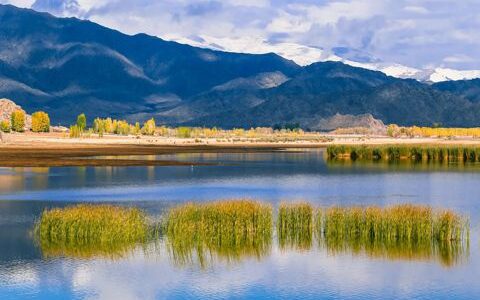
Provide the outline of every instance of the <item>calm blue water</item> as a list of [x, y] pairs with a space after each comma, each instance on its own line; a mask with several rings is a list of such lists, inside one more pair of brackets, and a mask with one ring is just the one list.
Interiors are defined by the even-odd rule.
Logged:
[[[218, 166], [181, 167], [17, 168], [0, 168], [0, 299], [63, 299], [67, 298], [122, 299], [205, 298], [224, 299], [265, 298], [346, 299], [476, 299], [480, 298], [480, 248], [478, 224], [480, 220], [480, 166], [425, 166], [360, 164], [350, 165], [325, 163], [322, 150], [312, 150], [307, 152], [239, 154], [188, 154], [161, 156], [161, 158], [188, 161], [217, 162]], [[310, 250], [280, 249], [275, 242], [270, 251], [261, 258], [247, 257], [233, 261], [213, 257], [208, 267], [202, 267], [194, 261], [190, 264], [180, 265], [174, 262], [163, 241], [145, 248], [139, 247], [126, 257], [114, 260], [105, 258], [83, 259], [56, 257], [46, 258], [34, 243], [30, 232], [35, 220], [45, 207], [64, 206], [78, 201], [101, 202], [118, 202], [123, 205], [136, 205], [155, 215], [160, 215], [169, 207], [183, 201], [202, 201], [239, 197], [247, 197], [271, 202], [275, 205], [281, 201], [307, 200], [319, 205], [345, 204], [363, 204], [422, 203], [434, 206], [451, 208], [470, 216], [472, 229], [469, 254], [456, 264], [450, 266], [440, 263], [438, 259], [388, 259], [347, 252], [333, 253], [314, 245]]]

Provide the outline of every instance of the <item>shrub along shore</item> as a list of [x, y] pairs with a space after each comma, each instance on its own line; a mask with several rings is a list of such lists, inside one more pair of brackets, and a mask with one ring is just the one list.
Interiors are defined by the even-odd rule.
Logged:
[[438, 162], [458, 161], [469, 162], [480, 162], [480, 146], [435, 145], [349, 145], [331, 145], [327, 147], [327, 155], [329, 159], [373, 160], [384, 160], [388, 161], [401, 160], [425, 161]]
[[208, 265], [208, 259], [213, 253], [217, 257], [229, 260], [237, 260], [245, 256], [259, 258], [269, 253], [276, 228], [278, 245], [283, 249], [310, 250], [316, 237], [319, 245], [334, 253], [348, 251], [367, 254], [376, 257], [419, 259], [438, 258], [445, 265], [453, 265], [465, 251], [469, 241], [469, 223], [467, 218], [451, 210], [435, 209], [428, 206], [404, 204], [384, 207], [373, 206], [343, 207], [339, 206], [316, 208], [311, 203], [281, 203], [275, 219], [272, 205], [250, 200], [226, 200], [206, 203], [189, 203], [172, 208], [165, 214], [160, 222], [151, 222], [145, 213], [135, 208], [106, 205], [92, 205], [88, 204], [44, 211], [35, 228], [36, 237], [45, 256], [63, 255], [76, 257], [107, 256], [120, 256], [132, 249], [162, 236], [166, 238], [169, 252], [176, 263], [185, 264], [196, 260], [203, 266]]

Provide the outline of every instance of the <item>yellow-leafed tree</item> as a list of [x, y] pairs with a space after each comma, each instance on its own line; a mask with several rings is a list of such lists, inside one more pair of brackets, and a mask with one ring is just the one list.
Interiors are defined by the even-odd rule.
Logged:
[[50, 119], [47, 113], [43, 112], [44, 111], [40, 111], [32, 114], [32, 131], [35, 132], [49, 132], [50, 130]]
[[11, 115], [11, 128], [13, 131], [20, 132], [24, 132], [25, 126], [25, 112], [22, 110], [15, 110]]

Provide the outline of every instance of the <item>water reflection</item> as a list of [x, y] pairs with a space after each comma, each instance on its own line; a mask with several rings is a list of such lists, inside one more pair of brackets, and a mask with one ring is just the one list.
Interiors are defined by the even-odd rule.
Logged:
[[470, 249], [468, 241], [450, 241], [446, 242], [426, 241], [416, 242], [379, 240], [358, 238], [338, 239], [328, 237], [320, 237], [308, 229], [301, 232], [277, 233], [278, 238], [276, 242], [272, 235], [265, 233], [247, 239], [243, 238], [237, 240], [233, 237], [223, 239], [209, 238], [197, 239], [190, 236], [168, 234], [159, 236], [158, 239], [146, 241], [141, 243], [93, 244], [54, 243], [49, 241], [35, 241], [36, 245], [40, 248], [42, 257], [47, 259], [63, 257], [78, 259], [99, 259], [115, 261], [132, 258], [141, 250], [145, 256], [157, 257], [166, 254], [172, 265], [182, 268], [198, 267], [205, 269], [223, 264], [240, 265], [246, 260], [254, 259], [261, 261], [269, 257], [274, 249], [279, 249], [283, 252], [290, 253], [310, 251], [320, 252], [324, 251], [329, 255], [338, 256], [349, 255], [394, 261], [421, 261], [438, 263], [445, 267], [453, 267], [468, 261]]
[[111, 243], [107, 244], [97, 243], [89, 243], [81, 244], [64, 242], [66, 243], [57, 243], [46, 240], [36, 241], [41, 251], [43, 258], [49, 258], [66, 257], [80, 259], [90, 259], [99, 258], [113, 260], [123, 259], [132, 256], [136, 247], [139, 246], [135, 243], [130, 242], [128, 243]]
[[181, 267], [188, 267], [199, 266], [203, 268], [211, 267], [224, 262], [230, 264], [240, 264], [243, 260], [253, 258], [259, 260], [266, 257], [270, 254], [271, 250], [272, 241], [270, 237], [263, 236], [258, 237], [251, 241], [243, 240], [236, 243], [214, 243], [209, 240], [205, 241], [189, 241], [172, 237], [168, 237], [166, 243], [167, 251], [172, 264]]
[[[82, 174], [74, 168], [49, 168], [48, 187], [34, 189], [34, 177], [47, 175], [22, 168], [17, 170], [0, 168], [0, 198], [13, 201], [0, 201], [0, 299], [36, 298], [50, 299], [59, 298], [149, 299], [182, 298], [277, 298], [422, 299], [428, 298], [445, 299], [476, 299], [480, 293], [480, 247], [479, 236], [480, 208], [478, 204], [480, 168], [451, 164], [447, 167], [408, 168], [373, 164], [364, 166], [360, 163], [339, 165], [324, 160], [320, 150], [303, 153], [190, 155], [181, 158], [189, 161], [212, 160], [220, 165], [205, 167], [87, 167]], [[305, 248], [300, 242], [286, 243], [282, 249], [277, 232], [256, 252], [240, 247], [222, 256], [215, 246], [202, 245], [207, 269], [200, 267], [196, 247], [173, 248], [165, 235], [147, 245], [138, 245], [123, 256], [109, 257], [96, 249], [88, 256], [69, 252], [42, 251], [39, 244], [35, 245], [29, 233], [34, 222], [45, 208], [56, 207], [72, 204], [63, 201], [98, 201], [137, 206], [148, 211], [149, 215], [160, 215], [178, 202], [197, 201], [236, 197], [248, 197], [265, 200], [276, 206], [281, 199], [302, 199], [323, 207], [334, 205], [388, 205], [407, 202], [449, 208], [470, 215], [473, 227], [471, 245], [465, 244], [390, 245], [365, 243], [361, 241], [320, 241], [315, 232]], [[180, 268], [181, 256], [180, 252], [189, 254]]]
[[434, 172], [445, 171], [463, 172], [467, 171], [476, 172], [480, 171], [480, 162], [448, 161], [442, 162], [406, 160], [356, 160], [344, 159], [326, 158], [325, 160], [329, 169], [334, 170], [372, 170], [414, 172], [423, 172], [430, 171]]
[[393, 261], [397, 260], [410, 261], [424, 261], [437, 262], [446, 267], [452, 267], [466, 261], [469, 255], [469, 243], [460, 241], [437, 242], [429, 241], [423, 241], [415, 242], [386, 240], [382, 241], [371, 239], [354, 238], [346, 239], [324, 238], [319, 241], [319, 247], [325, 249], [330, 255], [349, 254], [356, 256], [366, 255], [368, 257], [375, 259], [383, 259]]

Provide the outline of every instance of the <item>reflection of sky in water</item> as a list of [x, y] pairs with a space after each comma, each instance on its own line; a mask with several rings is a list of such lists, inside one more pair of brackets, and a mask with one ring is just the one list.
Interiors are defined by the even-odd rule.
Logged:
[[0, 169], [0, 199], [9, 200], [58, 200], [75, 201], [88, 200], [92, 201], [127, 200], [199, 200], [238, 197], [248, 197], [276, 201], [283, 199], [305, 199], [326, 204], [333, 203], [380, 203], [410, 201], [419, 201], [432, 204], [466, 209], [480, 191], [480, 187], [477, 183], [480, 178], [480, 172], [469, 171], [439, 170], [434, 172], [422, 171], [400, 171], [371, 167], [367, 168], [331, 166], [324, 162], [322, 151], [309, 151], [305, 153], [182, 154], [158, 156], [159, 159], [172, 159], [188, 161], [220, 162], [221, 166], [169, 167], [130, 167], [34, 168]]
[[[0, 298], [85, 298], [118, 299], [159, 298], [262, 298], [391, 298], [479, 298], [480, 260], [478, 230], [480, 211], [480, 173], [474, 170], [438, 169], [432, 171], [421, 169], [408, 170], [387, 167], [365, 166], [331, 166], [324, 161], [322, 152], [310, 151], [306, 153], [210, 154], [185, 154], [162, 156], [158, 158], [191, 161], [221, 162], [220, 166], [192, 167], [18, 168], [14, 169], [0, 168], [0, 201], [0, 208]], [[232, 197], [249, 197], [275, 202], [287, 199], [303, 199], [325, 205], [338, 203], [351, 204], [411, 202], [454, 208], [471, 216], [473, 230], [471, 235], [470, 256], [466, 261], [449, 269], [433, 261], [382, 260], [349, 254], [332, 255], [318, 249], [304, 252], [282, 251], [273, 246], [271, 254], [258, 260], [253, 258], [244, 259], [239, 263], [217, 263], [204, 271], [194, 266], [179, 267], [173, 264], [164, 249], [146, 256], [142, 250], [129, 258], [113, 261], [104, 260], [42, 259], [40, 250], [34, 246], [29, 235], [34, 220], [45, 207], [67, 205], [62, 201], [119, 201], [136, 204], [154, 214], [161, 213], [169, 205], [178, 201], [219, 199]]]
[[477, 283], [480, 263], [477, 259], [472, 259], [469, 266], [461, 266], [450, 269], [428, 262], [388, 262], [347, 255], [341, 256], [330, 256], [321, 251], [299, 252], [285, 252], [274, 250], [271, 255], [260, 261], [248, 259], [239, 264], [218, 264], [206, 270], [193, 267], [178, 268], [170, 263], [167, 253], [162, 252], [149, 256], [140, 251], [133, 258], [114, 262], [95, 260], [88, 261], [61, 259], [46, 261], [36, 260], [25, 264], [2, 267], [0, 293], [7, 298], [15, 293], [23, 293], [23, 297], [33, 292], [35, 296], [79, 297], [91, 295], [103, 299], [202, 298], [246, 298], [271, 296], [289, 298], [359, 298], [403, 298], [426, 297], [434, 299], [445, 298], [455, 295], [456, 298], [474, 298], [480, 294], [480, 287]]

